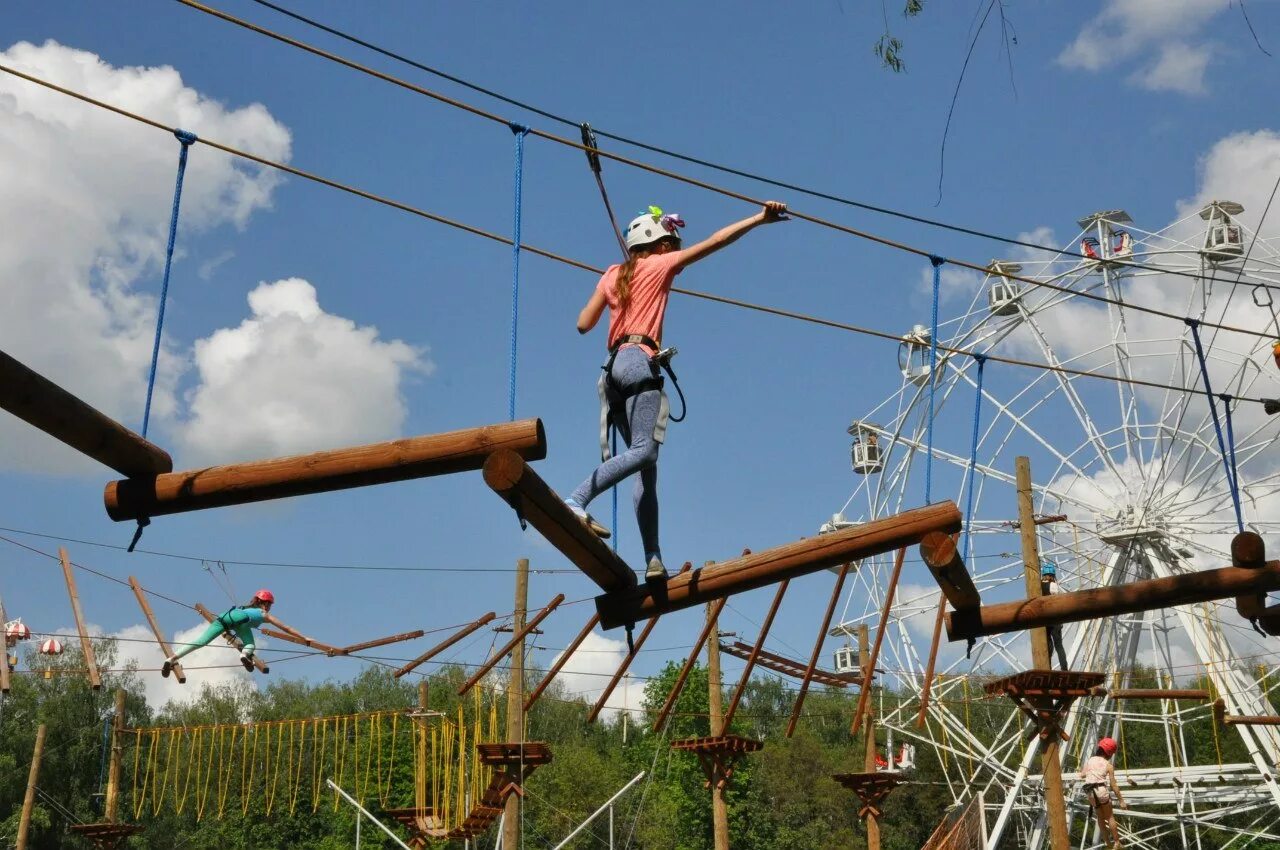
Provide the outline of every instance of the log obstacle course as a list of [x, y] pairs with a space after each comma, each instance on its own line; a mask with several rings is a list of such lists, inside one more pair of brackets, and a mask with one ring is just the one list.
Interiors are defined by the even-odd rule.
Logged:
[[107, 416], [64, 389], [3, 352], [0, 352], [0, 407], [85, 455], [126, 476], [143, 477], [167, 473], [173, 469], [172, 459], [165, 451]]
[[696, 755], [706, 778], [705, 787], [724, 790], [729, 786], [738, 761], [747, 755], [763, 748], [762, 742], [735, 735], [719, 735], [672, 741], [671, 746], [673, 750], [692, 752]]
[[104, 502], [108, 515], [115, 521], [146, 519], [162, 515], [382, 484], [480, 469], [492, 452], [509, 451], [522, 458], [541, 459], [546, 457], [546, 439], [541, 420], [532, 419], [295, 456], [115, 481], [106, 484]]
[[[174, 654], [169, 644], [166, 640], [159, 626], [143, 589], [134, 576], [128, 576], [128, 582], [138, 602], [163, 654], [166, 659], [171, 658]], [[186, 676], [179, 662], [174, 662], [171, 668], [172, 672], [179, 684], [186, 684]]]
[[[808, 671], [805, 662], [795, 660], [761, 649], [757, 655], [755, 665], [795, 679], [803, 679]], [[809, 674], [809, 681], [815, 683], [839, 689], [847, 688], [855, 679], [854, 675], [836, 673], [816, 668]], [[754, 647], [741, 641], [730, 643], [720, 643], [721, 652], [743, 660], [749, 660]]]
[[1035, 736], [1042, 740], [1067, 741], [1071, 738], [1060, 726], [1076, 699], [1095, 695], [1095, 690], [1107, 679], [1104, 673], [1048, 670], [1030, 670], [996, 680], [983, 686], [987, 696], [1008, 696], [1018, 709], [1035, 724]]

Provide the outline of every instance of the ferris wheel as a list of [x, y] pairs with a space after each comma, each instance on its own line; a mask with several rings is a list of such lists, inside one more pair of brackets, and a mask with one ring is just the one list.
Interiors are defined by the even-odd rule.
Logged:
[[[850, 425], [855, 491], [822, 531], [896, 513], [923, 502], [928, 474], [934, 499], [953, 497], [965, 512], [966, 561], [986, 604], [1025, 596], [1024, 568], [1018, 543], [1014, 456], [1031, 458], [1040, 557], [1056, 564], [1061, 589], [1071, 591], [1230, 565], [1229, 541], [1242, 525], [1265, 536], [1280, 531], [1280, 423], [1257, 403], [1218, 398], [1212, 413], [1203, 380], [1207, 372], [1214, 394], [1240, 397], [1280, 397], [1280, 352], [1273, 361], [1272, 339], [1208, 327], [1214, 323], [1280, 334], [1271, 292], [1280, 292], [1280, 245], [1261, 240], [1239, 221], [1240, 204], [1216, 200], [1160, 231], [1143, 231], [1120, 209], [1082, 218], [1069, 250], [992, 262], [985, 277], [944, 291], [937, 341], [945, 347], [1026, 361], [1046, 368], [1034, 369], [938, 351], [931, 416], [930, 329], [919, 324], [901, 338], [901, 387]], [[1015, 712], [993, 713], [982, 702], [982, 681], [1032, 667], [1026, 632], [982, 638], [970, 649], [943, 641], [925, 727], [916, 724], [940, 594], [923, 567], [908, 561], [891, 610], [879, 663], [882, 684], [908, 699], [884, 705], [878, 720], [885, 735], [935, 751], [955, 802], [984, 794], [990, 849], [1016, 836], [1022, 848], [1048, 845], [1039, 758], [1027, 741], [1027, 723]], [[1211, 708], [1207, 701], [1162, 701], [1158, 713], [1136, 714], [1109, 697], [1078, 700], [1070, 713], [1062, 767], [1068, 795], [1078, 784], [1077, 770], [1101, 734], [1117, 737], [1145, 722], [1162, 728], [1154, 741], [1116, 764], [1131, 812], [1120, 814], [1127, 847], [1242, 847], [1250, 835], [1280, 839], [1280, 735], [1275, 727], [1237, 725], [1219, 731], [1244, 745], [1225, 748], [1246, 756], [1225, 761], [1188, 743], [1193, 723], [1203, 729]], [[1273, 715], [1268, 690], [1279, 681], [1280, 647], [1249, 628], [1228, 601], [1069, 624], [1063, 630], [1070, 669], [1105, 673], [1110, 687], [1129, 687], [1141, 667], [1144, 683], [1167, 689], [1203, 681], [1234, 715]], [[859, 626], [878, 623], [892, 567], [890, 555], [865, 560], [851, 573], [843, 617], [832, 633], [853, 638]], [[1082, 798], [1073, 794], [1067, 810], [1075, 846], [1100, 846]], [[1150, 305], [1206, 324], [1186, 324], [1133, 308]], [[1061, 290], [1016, 281], [1013, 276], [1056, 284]], [[1234, 473], [1223, 460], [1234, 451]], [[932, 417], [932, 463], [927, 462]]]

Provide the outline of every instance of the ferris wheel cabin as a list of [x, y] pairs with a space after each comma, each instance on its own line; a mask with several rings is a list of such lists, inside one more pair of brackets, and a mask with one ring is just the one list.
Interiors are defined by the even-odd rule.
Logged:
[[1200, 217], [1207, 222], [1205, 241], [1202, 254], [1211, 264], [1222, 264], [1240, 259], [1244, 253], [1244, 242], [1242, 228], [1231, 218], [1243, 212], [1244, 208], [1239, 202], [1213, 200], [1199, 212]]
[[1017, 275], [1022, 269], [1022, 265], [1014, 262], [993, 260], [988, 266], [988, 278], [987, 296], [989, 311], [996, 316], [1010, 316], [1019, 314], [1019, 303], [1022, 293], [1022, 289], [1019, 283], [1011, 279], [1009, 275]]
[[1112, 267], [1132, 258], [1134, 247], [1133, 236], [1120, 225], [1131, 224], [1133, 220], [1127, 212], [1121, 209], [1096, 212], [1077, 221], [1077, 223], [1085, 233], [1080, 244], [1080, 253], [1084, 255], [1086, 263], [1090, 263], [1096, 266], [1106, 265]]
[[900, 370], [907, 381], [916, 384], [922, 384], [928, 380], [931, 370], [930, 355], [932, 339], [930, 329], [917, 323], [912, 330], [903, 336], [899, 347], [898, 360]]
[[880, 427], [873, 423], [855, 420], [846, 431], [853, 437], [851, 448], [852, 469], [855, 473], [862, 474], [879, 473], [884, 468], [879, 438]]

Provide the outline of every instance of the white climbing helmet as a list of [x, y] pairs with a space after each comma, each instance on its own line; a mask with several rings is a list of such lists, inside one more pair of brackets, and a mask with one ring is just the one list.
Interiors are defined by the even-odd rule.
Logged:
[[681, 238], [678, 230], [686, 225], [678, 214], [664, 214], [662, 210], [655, 206], [650, 206], [647, 211], [634, 218], [628, 225], [625, 236], [626, 245], [629, 250], [654, 243], [663, 238], [672, 237], [678, 242]]

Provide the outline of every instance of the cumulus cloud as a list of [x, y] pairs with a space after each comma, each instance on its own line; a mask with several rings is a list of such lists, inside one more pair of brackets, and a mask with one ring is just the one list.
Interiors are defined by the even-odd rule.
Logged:
[[1206, 29], [1207, 22], [1231, 8], [1229, 0], [1107, 0], [1097, 15], [1087, 16], [1077, 36], [1059, 55], [1058, 62], [1065, 67], [1097, 72], [1113, 68], [1124, 63], [1135, 63], [1138, 67], [1129, 78], [1131, 83], [1150, 90], [1197, 94], [1205, 92], [1204, 76], [1214, 52], [1214, 44], [1203, 40], [1193, 43]]
[[[6, 237], [0, 248], [0, 332], [4, 350], [111, 415], [131, 424], [139, 421], [154, 330], [159, 275], [167, 232], [178, 143], [158, 131], [8, 75], [0, 75], [0, 230]], [[50, 42], [39, 45], [21, 42], [0, 53], [1, 62], [114, 104], [275, 159], [289, 157], [290, 133], [259, 104], [231, 109], [185, 86], [179, 73], [171, 67], [115, 67], [93, 54]], [[269, 205], [278, 176], [198, 147], [191, 152], [184, 190], [182, 232], [186, 235], [226, 224], [243, 228], [252, 213]], [[6, 415], [0, 421], [0, 466], [48, 471], [85, 468], [75, 454]], [[175, 411], [175, 387], [186, 360], [183, 352], [166, 342], [153, 411], [161, 419]]]
[[[196, 650], [184, 658], [182, 663], [187, 676], [187, 684], [179, 684], [174, 676], [163, 678], [157, 671], [164, 661], [164, 655], [147, 626], [138, 623], [106, 636], [117, 639], [117, 659], [119, 666], [123, 667], [134, 661], [140, 670], [139, 676], [149, 705], [159, 709], [169, 702], [188, 703], [198, 698], [203, 686], [217, 687], [233, 683], [253, 683], [253, 677], [239, 665], [237, 652], [220, 639], [209, 645]], [[171, 645], [175, 650], [185, 642], [193, 640], [204, 631], [204, 624], [197, 624], [173, 634]]]
[[[566, 692], [575, 696], [581, 696], [593, 702], [597, 699], [612, 675], [620, 666], [627, 653], [626, 640], [609, 638], [598, 632], [591, 632], [570, 658], [557, 678], [564, 685]], [[644, 693], [643, 683], [632, 681], [627, 677], [615, 690], [605, 704], [604, 715], [615, 716], [624, 709], [636, 710], [643, 705]]]
[[293, 278], [259, 285], [247, 296], [251, 315], [235, 328], [222, 329], [194, 344], [194, 361], [199, 383], [189, 396], [190, 416], [181, 427], [182, 442], [191, 455], [202, 460], [274, 456], [384, 438], [397, 433], [407, 413], [400, 387], [407, 372], [427, 372], [433, 367], [419, 350], [399, 340], [381, 341], [376, 328], [357, 326], [353, 321], [322, 310], [314, 286], [305, 280]]

